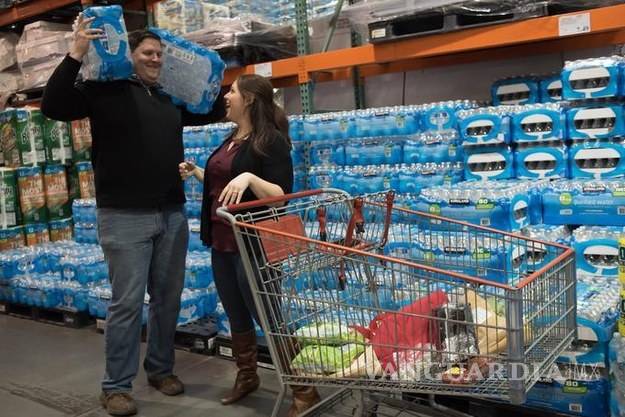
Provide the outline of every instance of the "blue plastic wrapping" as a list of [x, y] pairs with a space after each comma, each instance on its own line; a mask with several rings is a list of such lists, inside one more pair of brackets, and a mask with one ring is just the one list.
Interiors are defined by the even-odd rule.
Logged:
[[220, 92], [225, 69], [225, 65], [217, 53], [158, 28], [149, 29], [160, 37], [163, 45], [163, 63], [160, 76], [158, 81], [164, 92], [171, 96], [174, 104], [185, 106], [187, 110], [193, 113], [204, 114], [209, 113]]
[[133, 72], [133, 66], [126, 28], [123, 16], [122, 7], [117, 5], [111, 6], [99, 6], [86, 8], [83, 12], [85, 18], [96, 18], [89, 27], [103, 29], [106, 36], [101, 39], [95, 39], [90, 44], [88, 52], [83, 61], [83, 78], [87, 80], [100, 81], [109, 81], [129, 78]]

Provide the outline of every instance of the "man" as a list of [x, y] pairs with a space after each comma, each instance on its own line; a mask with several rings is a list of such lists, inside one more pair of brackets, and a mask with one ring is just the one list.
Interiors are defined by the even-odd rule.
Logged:
[[146, 356], [143, 364], [150, 384], [166, 395], [177, 395], [184, 391], [183, 383], [173, 374], [175, 331], [183, 285], [188, 236], [188, 225], [183, 209], [185, 199], [178, 166], [183, 159], [182, 129], [184, 125], [199, 125], [223, 119], [225, 111], [220, 97], [209, 115], [193, 115], [173, 105], [169, 97], [159, 91], [157, 83], [161, 68], [161, 43], [158, 36], [148, 31], [133, 32], [129, 37], [135, 75], [129, 80], [75, 83], [83, 58], [88, 50], [90, 42], [103, 36], [102, 30], [89, 28], [92, 19], [84, 19], [80, 14], [75, 25], [74, 41], [69, 54], [54, 72], [47, 85], [41, 105], [42, 113], [53, 119], [66, 121], [90, 117], [93, 141], [92, 160], [95, 176], [98, 236], [108, 265], [112, 291], [105, 336], [106, 368], [102, 386], [101, 403], [111, 415], [132, 415], [138, 411], [131, 395], [132, 382], [138, 371], [143, 304], [146, 287], [150, 297]]

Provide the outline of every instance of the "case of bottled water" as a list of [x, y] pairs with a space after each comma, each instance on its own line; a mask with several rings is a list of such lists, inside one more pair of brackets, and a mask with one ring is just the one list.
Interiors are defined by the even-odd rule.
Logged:
[[478, 107], [478, 103], [470, 100], [458, 100], [456, 101], [450, 101], [426, 104], [420, 107], [421, 115], [421, 131], [426, 132], [440, 133], [449, 132], [457, 132], [457, 120], [456, 113], [461, 110], [469, 109]]
[[204, 317], [204, 299], [203, 294], [199, 291], [186, 288], [182, 290], [180, 311], [177, 322], [178, 325], [186, 324]]
[[451, 131], [446, 133], [427, 133], [419, 135], [417, 137], [406, 140], [403, 145], [403, 161], [405, 164], [422, 163], [432, 163], [455, 162], [463, 160], [463, 149], [460, 143], [457, 131]]
[[608, 139], [576, 141], [571, 144], [569, 161], [571, 177], [581, 179], [588, 178], [599, 179], [620, 178], [625, 176], [625, 145], [622, 137]]
[[333, 141], [350, 138], [356, 136], [355, 118], [355, 114], [352, 110], [351, 112], [342, 112], [308, 115], [304, 116], [301, 122], [302, 126], [302, 139], [305, 141], [323, 141], [328, 140]]
[[122, 7], [117, 5], [110, 6], [99, 6], [86, 8], [83, 12], [85, 18], [96, 18], [89, 27], [102, 29], [105, 34], [105, 38], [93, 40], [90, 44], [88, 52], [83, 61], [82, 71], [84, 80], [103, 81], [109, 81], [129, 78], [133, 73], [133, 66], [126, 28], [124, 20]]
[[150, 30], [159, 36], [163, 45], [163, 63], [158, 83], [162, 86], [163, 91], [172, 97], [172, 101], [178, 105], [184, 105], [189, 112], [204, 114], [211, 110], [220, 92], [225, 68], [225, 64], [216, 52], [205, 48], [170, 33], [162, 29], [152, 28]]
[[545, 224], [564, 225], [570, 224], [578, 225], [625, 226], [625, 186], [622, 181], [614, 180], [558, 180], [551, 183], [543, 192], [543, 215]]
[[394, 106], [396, 107], [373, 108], [355, 111], [355, 136], [360, 138], [369, 137], [396, 136], [401, 136], [412, 135], [420, 132], [421, 119], [421, 114], [418, 106]]
[[312, 166], [309, 170], [308, 178], [312, 189], [323, 188], [341, 188], [342, 184], [341, 179], [339, 175], [342, 171], [339, 167], [330, 165], [323, 165], [321, 166]]
[[96, 223], [96, 199], [75, 199], [72, 204], [72, 210], [73, 218], [76, 223]]
[[516, 171], [516, 177], [520, 179], [526, 179], [547, 178], [552, 179], [569, 177], [569, 149], [562, 140], [552, 142], [522, 142], [517, 145], [514, 154], [514, 164]]
[[[201, 224], [199, 219], [195, 218], [189, 218], [188, 222], [189, 226], [189, 251], [193, 252], [198, 251], [206, 252], [207, 250], [206, 246], [202, 242], [200, 236], [200, 232]], [[203, 256], [207, 256], [209, 254], [203, 254]], [[187, 265], [189, 259], [187, 257]]]
[[[527, 183], [507, 183], [505, 188], [497, 188], [496, 183], [476, 183], [464, 182], [451, 186], [440, 186], [423, 189], [416, 202], [414, 209], [425, 212], [484, 226], [488, 226], [505, 231], [517, 231], [530, 224], [530, 198], [534, 185]], [[437, 222], [432, 219], [428, 227], [437, 228]]]
[[186, 261], [185, 278], [184, 284], [185, 288], [193, 289], [208, 288], [213, 282], [213, 277], [210, 253], [200, 252], [188, 252]]
[[575, 230], [573, 233], [572, 247], [576, 250], [576, 265], [577, 269], [589, 274], [604, 276], [616, 276], [618, 271], [618, 240], [619, 236], [625, 233], [625, 228], [621, 227], [583, 226]]
[[397, 185], [396, 191], [405, 194], [419, 194], [423, 188], [441, 185], [450, 185], [458, 183], [463, 180], [464, 172], [462, 163], [452, 163], [447, 162], [443, 163], [409, 164], [402, 164], [397, 170], [398, 179], [395, 182]]
[[494, 105], [521, 105], [538, 103], [540, 100], [538, 81], [535, 77], [514, 77], [496, 81], [491, 88], [492, 101]]
[[465, 179], [470, 180], [479, 180], [483, 181], [490, 180], [499, 180], [515, 178], [514, 159], [514, 155], [510, 147], [506, 146], [472, 146], [464, 148], [464, 157]]
[[315, 142], [310, 145], [310, 161], [311, 165], [330, 165], [345, 166], [345, 147], [342, 143], [338, 143], [330, 141], [324, 141], [320, 142]]
[[562, 100], [562, 80], [560, 74], [556, 74], [542, 78], [539, 82], [540, 96], [540, 102], [547, 103], [558, 102]]
[[[399, 139], [392, 139], [382, 137], [378, 138], [367, 138], [350, 140], [345, 145], [345, 161], [344, 165], [367, 165], [398, 164], [403, 161], [403, 140]], [[336, 152], [339, 152], [340, 145], [335, 145]]]
[[303, 116], [299, 115], [288, 115], [289, 129], [289, 135], [291, 139], [294, 143], [304, 141], [303, 122]]
[[622, 96], [623, 92], [622, 82], [623, 70], [625, 66], [625, 60], [619, 56], [613, 56], [611, 57], [593, 58], [566, 62], [561, 76], [563, 87], [563, 98], [566, 100], [578, 100]]
[[525, 406], [532, 407], [537, 407], [545, 410], [549, 410], [548, 414], [559, 413], [584, 417], [607, 417], [608, 410], [606, 396], [609, 391], [609, 382], [604, 371], [591, 366], [585, 366], [578, 364], [553, 364], [559, 370], [550, 372], [547, 376], [542, 376], [528, 392]]
[[513, 112], [511, 121], [512, 135], [512, 140], [517, 143], [528, 141], [548, 141], [564, 139], [566, 134], [566, 115], [559, 103], [550, 103], [546, 104], [536, 104], [516, 107]]
[[463, 145], [491, 145], [506, 144], [511, 142], [510, 121], [510, 115], [515, 108], [511, 106], [500, 106], [498, 107], [491, 107], [463, 110], [457, 113], [459, 131]]
[[188, 218], [191, 219], [199, 219], [201, 215], [201, 208], [202, 202], [199, 200], [194, 201], [192, 200], [188, 200], [185, 204], [185, 212]]
[[293, 167], [305, 166], [307, 159], [306, 157], [308, 145], [306, 143], [298, 142], [292, 142], [292, 146], [291, 155]]
[[[534, 224], [527, 227], [522, 230], [523, 235], [527, 236], [532, 239], [547, 242], [553, 242], [568, 246], [570, 243], [570, 232], [566, 226], [558, 226], [539, 224]], [[555, 258], [554, 254], [547, 251], [545, 246], [542, 243], [536, 242], [527, 246], [525, 255], [527, 261], [528, 271], [535, 271], [541, 269]]]
[[617, 136], [621, 136], [625, 135], [625, 118], [622, 105], [596, 105], [591, 107], [573, 108], [567, 111], [566, 118], [567, 116], [568, 137], [573, 140], [584, 139], [605, 139]]

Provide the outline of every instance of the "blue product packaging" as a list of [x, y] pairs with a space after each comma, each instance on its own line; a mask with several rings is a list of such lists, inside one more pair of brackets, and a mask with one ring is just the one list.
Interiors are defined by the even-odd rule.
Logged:
[[556, 366], [560, 369], [541, 378], [528, 393], [525, 406], [549, 410], [549, 414], [555, 411], [569, 415], [585, 417], [609, 417], [608, 400], [607, 400], [610, 387], [610, 383], [605, 374], [596, 368], [579, 365], [571, 365], [561, 364]]
[[84, 80], [105, 81], [128, 79], [133, 73], [133, 66], [126, 27], [124, 20], [122, 7], [118, 5], [100, 6], [86, 8], [83, 12], [85, 18], [95, 18], [89, 27], [93, 29], [98, 28], [104, 30], [105, 38], [93, 40], [90, 44], [88, 52], [83, 61], [82, 71]]
[[328, 141], [316, 142], [311, 144], [310, 149], [310, 161], [311, 165], [333, 165], [344, 166], [346, 163], [346, 146]]
[[514, 157], [513, 153], [509, 147], [505, 146], [503, 147], [475, 147], [465, 148], [464, 155], [465, 179], [470, 180], [492, 180], [509, 179], [515, 177], [514, 162]]
[[564, 139], [566, 134], [566, 117], [564, 112], [558, 104], [537, 104], [519, 107], [512, 116], [512, 139], [514, 142], [533, 141], [547, 141]]
[[303, 127], [303, 117], [300, 115], [292, 115], [288, 116], [289, 128], [289, 136], [293, 142], [299, 142], [304, 140]]
[[623, 94], [621, 81], [625, 60], [621, 57], [610, 57], [596, 58], [574, 61], [566, 63], [562, 72], [562, 84], [563, 88], [562, 92], [564, 100], [580, 100], [621, 96]]
[[451, 101], [426, 104], [421, 106], [421, 130], [424, 132], [440, 133], [447, 132], [455, 132], [457, 129], [457, 120], [456, 113], [460, 110], [474, 108], [478, 107], [477, 102], [466, 100], [462, 101]]
[[512, 109], [507, 106], [483, 108], [468, 110], [462, 110], [457, 113], [458, 121], [458, 126], [462, 144], [465, 145], [488, 145], [505, 144], [510, 143], [511, 139], [510, 128], [510, 118], [509, 113]]
[[462, 161], [462, 155], [463, 148], [460, 146], [457, 132], [452, 132], [440, 134], [427, 133], [419, 135], [413, 139], [406, 140], [403, 145], [403, 163], [408, 164], [418, 163], [422, 164], [429, 163], [438, 163]]
[[307, 115], [302, 119], [302, 139], [305, 141], [319, 141], [347, 139], [354, 136], [355, 128], [354, 116], [353, 112], [341, 112], [334, 113]]
[[573, 142], [570, 148], [570, 157], [569, 161], [571, 176], [573, 178], [589, 178], [600, 179], [619, 178], [625, 176], [625, 148], [622, 137], [605, 140], [590, 140]]
[[308, 178], [310, 182], [311, 189], [326, 188], [340, 188], [341, 184], [341, 176], [342, 170], [335, 166], [312, 166], [309, 170]]
[[567, 111], [567, 118], [568, 138], [573, 140], [582, 139], [603, 139], [625, 135], [625, 120], [623, 107], [619, 105], [606, 105], [601, 106], [578, 108], [573, 108]]
[[225, 65], [218, 53], [174, 35], [163, 29], [151, 28], [150, 31], [158, 35], [163, 45], [163, 61], [160, 76], [158, 81], [164, 92], [171, 96], [174, 104], [185, 106], [189, 112], [203, 114], [209, 113], [220, 92], [225, 69]]
[[625, 185], [623, 181], [611, 180], [558, 180], [550, 184], [543, 192], [543, 215], [545, 224], [562, 225], [590, 225], [613, 226], [625, 226]]
[[[349, 140], [345, 146], [345, 154], [344, 161], [336, 161], [337, 164], [350, 166], [359, 165], [376, 165], [389, 164], [393, 165], [401, 163], [403, 159], [403, 141], [385, 138], [365, 138], [361, 139]], [[332, 145], [336, 153], [343, 147], [338, 145]]]
[[362, 110], [357, 110], [355, 114], [355, 137], [403, 136], [417, 134], [420, 130], [420, 119], [421, 115], [418, 106], [395, 106], [397, 107], [374, 108]]
[[550, 103], [562, 101], [562, 80], [560, 74], [556, 74], [548, 77], [543, 78], [539, 81], [540, 97], [540, 101], [543, 103]]
[[618, 271], [618, 240], [621, 235], [625, 234], [625, 228], [617, 227], [582, 226], [575, 230], [573, 233], [572, 247], [576, 250], [576, 267], [585, 273], [594, 275], [607, 276], [616, 276]]
[[540, 99], [538, 80], [533, 77], [515, 77], [496, 81], [491, 88], [491, 93], [493, 105], [521, 105], [538, 103]]
[[520, 179], [552, 178], [568, 178], [568, 158], [569, 154], [568, 149], [562, 142], [555, 142], [555, 146], [548, 146], [549, 142], [540, 143], [532, 143], [528, 146], [530, 143], [520, 143], [514, 153], [514, 164], [516, 171], [516, 177]]

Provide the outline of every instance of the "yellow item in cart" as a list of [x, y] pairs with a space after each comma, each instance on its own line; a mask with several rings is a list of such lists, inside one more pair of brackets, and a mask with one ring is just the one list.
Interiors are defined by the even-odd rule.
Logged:
[[625, 237], [621, 237], [620, 239], [619, 237], [619, 252], [618, 265], [619, 263], [618, 274], [619, 280], [622, 286], [625, 286]]

